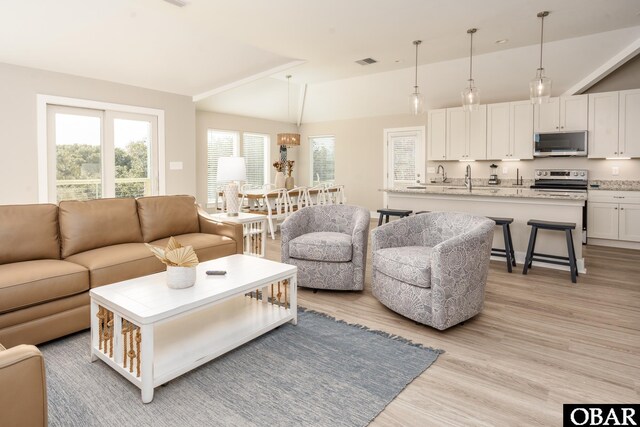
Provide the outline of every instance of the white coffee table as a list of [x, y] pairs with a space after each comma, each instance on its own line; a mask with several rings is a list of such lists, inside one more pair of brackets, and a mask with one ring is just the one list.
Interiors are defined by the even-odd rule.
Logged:
[[[142, 402], [147, 403], [152, 401], [155, 388], [287, 322], [297, 323], [296, 267], [246, 255], [234, 255], [199, 264], [197, 268], [197, 282], [192, 288], [173, 290], [166, 286], [164, 272], [91, 289], [91, 361], [102, 360], [142, 390]], [[206, 270], [227, 270], [226, 276], [206, 276]]]

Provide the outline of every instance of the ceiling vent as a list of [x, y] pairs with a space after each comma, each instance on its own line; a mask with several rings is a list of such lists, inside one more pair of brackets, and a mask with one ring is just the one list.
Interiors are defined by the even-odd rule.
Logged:
[[372, 58], [366, 58], [356, 61], [355, 62], [359, 64], [364, 66], [374, 64], [379, 62]]

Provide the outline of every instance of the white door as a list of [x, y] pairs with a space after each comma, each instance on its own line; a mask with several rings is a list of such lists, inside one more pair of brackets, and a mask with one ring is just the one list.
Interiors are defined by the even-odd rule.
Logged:
[[618, 92], [608, 92], [604, 93], [589, 94], [589, 113], [588, 128], [589, 132], [588, 139], [589, 148], [588, 153], [588, 158], [602, 158], [618, 156], [619, 116], [619, 101]]
[[510, 107], [509, 103], [499, 103], [495, 104], [488, 104], [487, 109], [487, 159], [494, 160], [508, 159], [511, 155], [510, 144]]
[[437, 110], [430, 110], [428, 113], [428, 160], [433, 161], [446, 160], [446, 109], [439, 109]]
[[534, 108], [534, 116], [535, 132], [555, 132], [559, 130], [560, 105], [559, 98], [549, 98], [549, 102], [535, 105]]
[[588, 202], [587, 223], [588, 223], [587, 230], [588, 236], [589, 238], [618, 239], [618, 204], [612, 203]]
[[574, 96], [560, 97], [560, 131], [583, 131], [587, 129], [588, 123], [588, 95], [578, 95]]
[[619, 240], [640, 242], [640, 204], [619, 204]]
[[468, 154], [467, 151], [467, 113], [460, 107], [455, 108], [448, 108], [446, 113], [447, 121], [446, 137], [447, 145], [447, 160], [465, 160]]
[[386, 138], [386, 184], [388, 188], [393, 188], [397, 186], [405, 186], [413, 184], [426, 182], [425, 171], [425, 153], [424, 128], [409, 128], [403, 129], [385, 130]]
[[533, 159], [533, 105], [530, 101], [510, 102], [510, 126], [511, 134], [512, 158], [517, 159]]
[[619, 94], [619, 142], [619, 155], [627, 157], [640, 157], [640, 89], [633, 90], [621, 91]]

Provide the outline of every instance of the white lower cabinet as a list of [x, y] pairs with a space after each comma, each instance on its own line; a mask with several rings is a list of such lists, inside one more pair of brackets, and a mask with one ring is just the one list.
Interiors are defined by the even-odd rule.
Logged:
[[640, 242], [640, 192], [630, 191], [590, 191], [587, 204], [587, 233], [589, 238]]
[[632, 241], [640, 242], [640, 204], [628, 204], [620, 204], [619, 211], [619, 240]]

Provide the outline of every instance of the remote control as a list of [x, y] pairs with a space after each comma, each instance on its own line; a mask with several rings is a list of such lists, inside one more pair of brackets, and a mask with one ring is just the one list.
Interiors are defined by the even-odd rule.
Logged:
[[227, 272], [223, 270], [209, 270], [205, 272], [207, 273], [205, 274], [210, 275], [226, 275]]

